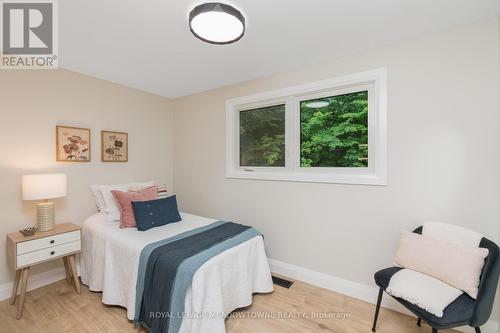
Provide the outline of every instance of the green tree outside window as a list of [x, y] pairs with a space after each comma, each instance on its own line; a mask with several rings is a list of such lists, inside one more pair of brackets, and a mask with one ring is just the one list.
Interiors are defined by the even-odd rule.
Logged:
[[[368, 167], [368, 91], [363, 91], [324, 98], [300, 102], [300, 126], [301, 132], [300, 163], [301, 167]], [[307, 107], [320, 101], [327, 105], [323, 107]]]

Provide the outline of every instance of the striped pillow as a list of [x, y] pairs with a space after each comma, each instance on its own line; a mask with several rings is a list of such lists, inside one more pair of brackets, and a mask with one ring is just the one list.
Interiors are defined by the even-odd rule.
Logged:
[[167, 189], [167, 185], [165, 184], [159, 184], [157, 185], [158, 189], [158, 197], [159, 199], [168, 197]]
[[[158, 198], [164, 198], [169, 196], [167, 190], [167, 185], [165, 184], [156, 184], [155, 186], [159, 187], [158, 188]], [[151, 186], [132, 186], [128, 188], [128, 191], [139, 191], [149, 187]]]

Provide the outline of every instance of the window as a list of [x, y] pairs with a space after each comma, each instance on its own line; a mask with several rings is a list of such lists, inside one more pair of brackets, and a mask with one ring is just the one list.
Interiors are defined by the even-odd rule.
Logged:
[[285, 167], [285, 105], [281, 105], [271, 106], [248, 110], [241, 111], [239, 116], [240, 122], [240, 166], [254, 166]]
[[385, 68], [352, 75], [235, 99], [227, 101], [227, 178], [235, 178], [335, 183], [386, 185], [386, 91]]
[[358, 92], [304, 101], [300, 101], [300, 128], [301, 132], [300, 153], [300, 167], [368, 167], [368, 91]]

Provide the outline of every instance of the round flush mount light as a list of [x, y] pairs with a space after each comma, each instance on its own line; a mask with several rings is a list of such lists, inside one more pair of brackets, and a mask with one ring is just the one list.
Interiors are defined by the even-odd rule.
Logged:
[[313, 100], [305, 103], [305, 106], [308, 108], [317, 109], [326, 107], [330, 105], [330, 101], [326, 99], [323, 99], [319, 100]]
[[245, 32], [245, 18], [239, 10], [229, 5], [212, 1], [211, 3], [204, 3], [193, 8], [189, 15], [189, 24], [191, 32], [198, 38], [205, 42], [213, 44], [228, 44], [233, 43], [242, 38]]

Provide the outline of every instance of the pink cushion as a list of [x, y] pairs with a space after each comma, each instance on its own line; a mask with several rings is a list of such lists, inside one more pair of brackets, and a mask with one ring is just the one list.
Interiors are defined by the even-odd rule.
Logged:
[[489, 253], [487, 249], [469, 246], [463, 246], [447, 242], [426, 237], [418, 234], [405, 231], [401, 231], [399, 245], [394, 262], [397, 265], [423, 273], [438, 279], [458, 289], [462, 290], [476, 300], [480, 278], [484, 264], [484, 260]]
[[132, 191], [128, 192], [113, 190], [111, 192], [118, 203], [121, 212], [120, 219], [120, 228], [131, 227], [136, 227], [136, 223], [134, 214], [132, 206], [132, 201], [143, 201], [154, 200], [158, 198], [158, 190], [157, 186], [153, 186], [139, 191]]

